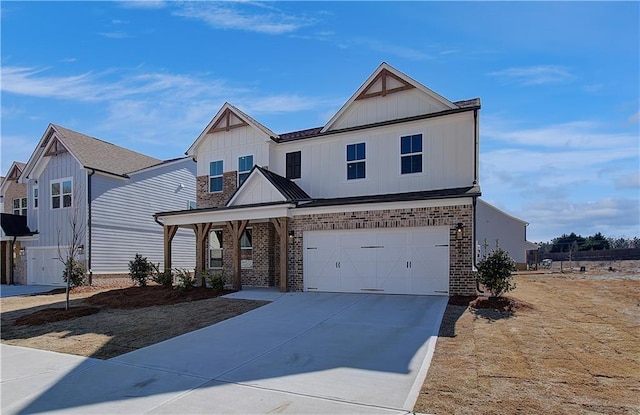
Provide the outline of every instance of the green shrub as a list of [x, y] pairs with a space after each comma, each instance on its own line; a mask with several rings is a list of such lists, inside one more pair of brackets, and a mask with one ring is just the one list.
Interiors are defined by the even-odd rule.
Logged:
[[154, 270], [154, 264], [146, 259], [147, 258], [140, 255], [136, 253], [134, 260], [129, 262], [129, 274], [133, 282], [138, 284], [143, 287], [147, 285], [147, 281], [151, 276]]
[[507, 252], [498, 247], [482, 259], [478, 265], [478, 272], [477, 277], [479, 282], [485, 286], [494, 296], [498, 297], [505, 293], [513, 290], [517, 287], [512, 281], [512, 273], [515, 269], [515, 261], [509, 257]]
[[152, 277], [151, 276], [152, 281], [163, 286], [163, 287], [170, 288], [173, 286], [173, 281], [174, 277], [172, 269], [163, 270], [165, 271], [160, 272], [158, 266], [155, 266], [155, 271]]
[[217, 291], [223, 291], [226, 279], [222, 270], [212, 274], [208, 272], [206, 276], [205, 276], [208, 286]]
[[186, 269], [176, 269], [175, 274], [178, 281], [178, 288], [182, 290], [187, 290], [195, 288], [195, 280], [194, 276], [192, 276], [190, 271]]
[[63, 275], [63, 279], [66, 284], [68, 276], [70, 276], [70, 285], [75, 287], [85, 285], [86, 281], [86, 271], [84, 265], [79, 261], [68, 258], [65, 264], [65, 269]]

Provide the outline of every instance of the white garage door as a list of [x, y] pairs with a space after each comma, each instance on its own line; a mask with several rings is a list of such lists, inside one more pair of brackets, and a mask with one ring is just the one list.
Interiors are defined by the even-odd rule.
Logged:
[[449, 289], [449, 227], [402, 228], [379, 230], [321, 231], [304, 232], [304, 290], [309, 291], [350, 292], [374, 292], [398, 294], [447, 295]]
[[58, 248], [35, 248], [31, 247], [27, 249], [27, 283], [31, 285], [65, 285], [64, 281], [62, 277], [64, 270], [64, 264], [58, 259]]

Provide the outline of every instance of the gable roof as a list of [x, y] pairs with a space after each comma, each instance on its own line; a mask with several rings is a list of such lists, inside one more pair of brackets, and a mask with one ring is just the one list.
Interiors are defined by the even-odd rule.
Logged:
[[270, 138], [278, 135], [236, 107], [225, 101], [225, 103], [188, 149], [185, 154], [190, 156], [194, 156], [195, 148], [200, 144], [207, 134], [223, 131], [228, 131], [232, 129], [247, 126], [251, 127], [263, 133]]
[[8, 181], [12, 180], [17, 181], [20, 177], [25, 168], [26, 164], [21, 162], [15, 161], [13, 161], [7, 173], [6, 180]]
[[43, 157], [68, 151], [85, 168], [119, 176], [126, 177], [128, 173], [136, 171], [161, 163], [161, 160], [118, 146], [100, 139], [77, 132], [55, 124], [49, 124], [34, 153], [27, 164], [26, 173], [31, 173], [40, 162]]
[[385, 96], [389, 94], [415, 88], [428, 96], [433, 100], [437, 102], [445, 109], [455, 109], [460, 108], [452, 102], [431, 90], [410, 77], [394, 68], [385, 62], [382, 63], [365, 82], [360, 87], [333, 117], [326, 124], [321, 131], [326, 132], [335, 124], [356, 100], [364, 99], [381, 96]]
[[276, 190], [280, 200], [261, 200], [261, 203], [270, 202], [295, 202], [305, 200], [311, 200], [310, 196], [295, 183], [288, 179], [261, 167], [255, 164], [247, 178], [234, 193], [226, 204], [226, 206], [233, 206], [236, 201], [241, 198], [244, 193], [252, 191], [252, 185], [261, 180], [265, 181]]

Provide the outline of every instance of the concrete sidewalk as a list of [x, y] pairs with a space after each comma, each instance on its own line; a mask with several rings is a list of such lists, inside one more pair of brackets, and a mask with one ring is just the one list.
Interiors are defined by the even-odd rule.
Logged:
[[2, 345], [2, 413], [64, 412], [71, 413], [353, 413], [402, 414], [410, 413], [416, 400], [434, 350], [439, 327], [447, 302], [447, 297], [355, 294], [285, 293], [272, 303], [232, 319], [105, 361]]

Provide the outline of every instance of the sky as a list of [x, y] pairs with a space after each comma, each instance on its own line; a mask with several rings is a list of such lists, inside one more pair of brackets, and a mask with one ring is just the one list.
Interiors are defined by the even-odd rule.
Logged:
[[527, 240], [543, 243], [565, 233], [629, 238], [640, 235], [640, 2], [632, 2], [220, 2], [37, 2], [1, 1], [0, 6], [1, 63], [0, 174], [5, 175], [13, 160], [26, 162], [51, 122], [163, 160], [182, 156], [224, 103], [230, 102], [278, 134], [324, 125], [383, 61], [452, 101], [480, 97], [480, 183], [483, 199], [511, 215], [529, 222]]

